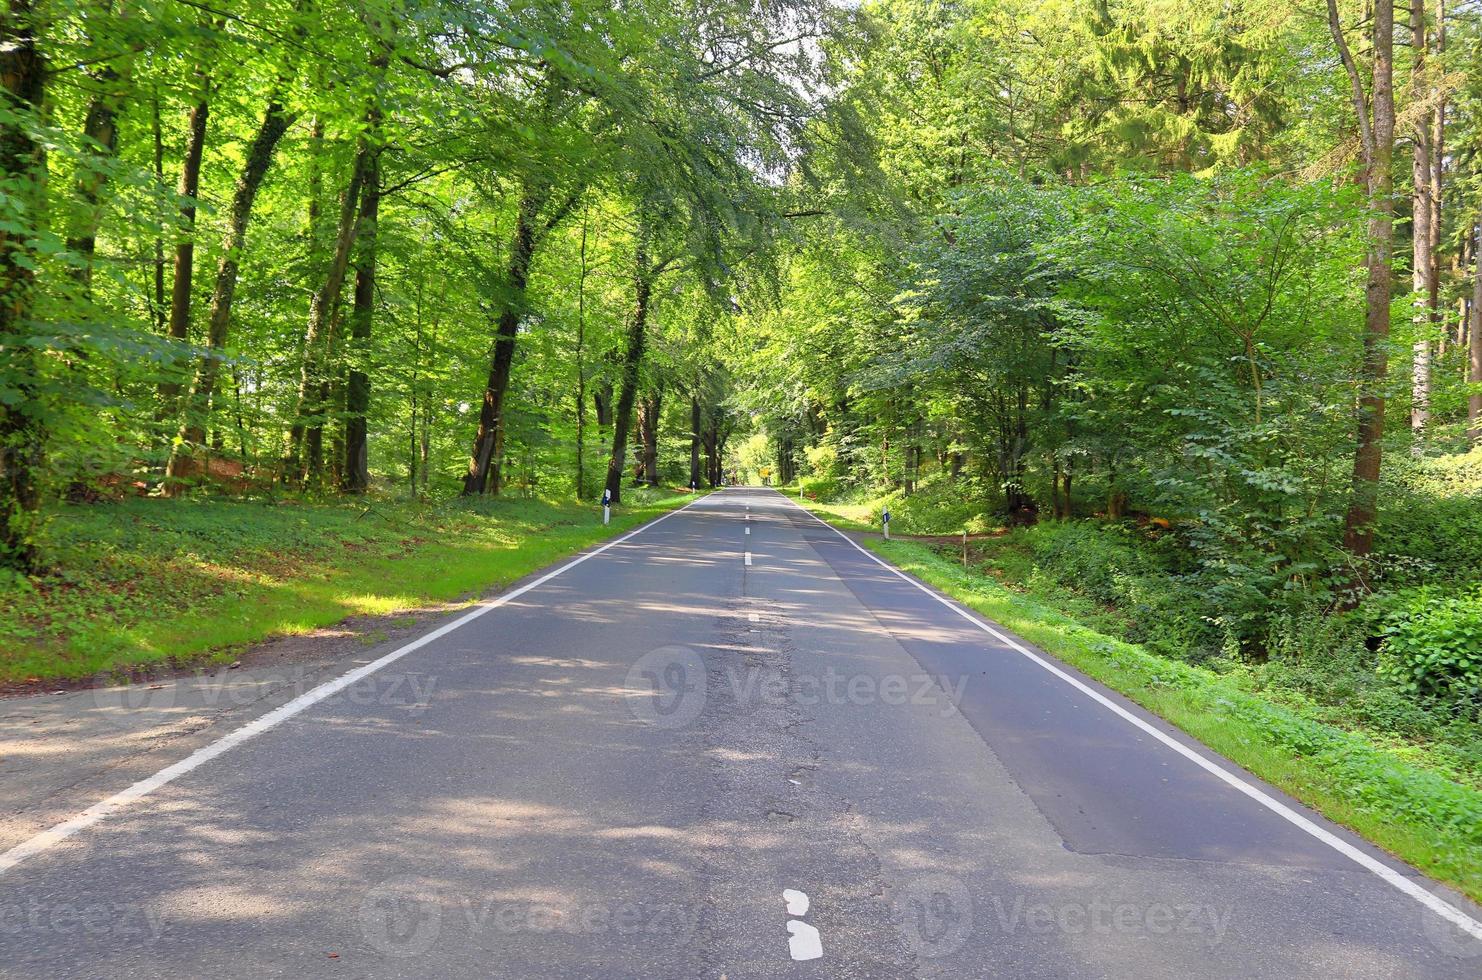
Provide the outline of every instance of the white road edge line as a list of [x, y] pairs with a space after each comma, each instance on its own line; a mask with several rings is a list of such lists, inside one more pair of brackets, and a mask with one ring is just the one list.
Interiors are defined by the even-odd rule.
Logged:
[[1482, 924], [1458, 908], [1366, 853], [1343, 840], [1264, 791], [1218, 765], [1116, 703], [951, 600], [886, 562], [860, 545], [843, 532], [784, 495], [779, 494], [782, 498], [837, 534], [866, 557], [937, 601], [983, 631], [989, 634], [1221, 780], [1414, 899], [1449, 922], [1478, 939], [1482, 939]]
[[61, 842], [259, 734], [265, 732], [410, 653], [523, 595], [569, 570], [704, 500], [701, 496], [683, 506], [663, 514], [618, 538], [584, 553], [555, 569], [524, 585], [479, 604], [469, 612], [379, 658], [320, 685], [199, 749], [173, 764], [82, 811], [76, 816], [37, 834], [0, 855], [0, 875], [5, 873], [27, 859]]

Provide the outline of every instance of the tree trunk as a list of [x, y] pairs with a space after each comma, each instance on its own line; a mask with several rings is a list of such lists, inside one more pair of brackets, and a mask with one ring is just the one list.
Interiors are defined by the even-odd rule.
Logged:
[[607, 472], [606, 487], [612, 504], [619, 504], [627, 443], [639, 379], [639, 370], [644, 355], [646, 323], [649, 305], [651, 284], [646, 252], [641, 245], [635, 258], [635, 305], [630, 320], [622, 366], [621, 382], [613, 420], [613, 444]]
[[502, 492], [504, 484], [505, 444], [506, 434], [506, 429], [501, 418], [495, 428], [492, 462], [488, 472], [488, 488], [490, 493], [497, 496]]
[[184, 406], [179, 437], [167, 468], [166, 493], [176, 493], [180, 489], [178, 481], [189, 452], [203, 442], [205, 420], [227, 340], [241, 257], [254, 202], [278, 144], [295, 118], [284, 106], [276, 93], [270, 101], [248, 150], [235, 189], [223, 244], [223, 254], [218, 268], [208, 323], [207, 352], [202, 356]]
[[310, 441], [308, 428], [322, 433], [323, 415], [328, 407], [322, 393], [327, 377], [329, 345], [333, 328], [333, 318], [339, 303], [357, 228], [360, 194], [373, 152], [367, 139], [361, 136], [349, 180], [341, 199], [334, 246], [324, 280], [312, 298], [305, 334], [294, 427], [290, 434], [291, 446], [289, 456], [292, 465], [305, 481], [316, 481], [322, 476], [322, 452], [315, 446], [309, 446], [308, 459], [302, 459], [304, 444]]
[[351, 362], [346, 381], [343, 486], [348, 492], [364, 492], [369, 486], [368, 459], [368, 414], [370, 398], [370, 381], [367, 369], [372, 335], [377, 254], [377, 227], [380, 199], [379, 151], [368, 159], [358, 234], [360, 251], [356, 269], [351, 327]]
[[689, 487], [696, 490], [700, 487], [701, 474], [700, 467], [702, 408], [698, 392], [691, 395], [690, 416], [691, 421], [690, 444]]
[[[167, 316], [165, 308], [165, 259], [163, 234], [157, 232], [154, 239], [153, 290], [151, 310], [156, 332], [165, 333]], [[151, 121], [153, 156], [153, 172], [159, 186], [164, 184], [164, 155], [159, 87], [157, 82], [153, 92], [151, 111]]]
[[1482, 214], [1475, 221], [1473, 254], [1474, 268], [1468, 339], [1468, 379], [1472, 386], [1468, 401], [1468, 437], [1473, 446], [1482, 445]]
[[483, 398], [479, 423], [463, 488], [463, 495], [481, 494], [485, 491], [500, 431], [503, 427], [503, 412], [520, 322], [524, 310], [526, 285], [535, 246], [535, 225], [542, 200], [530, 184], [526, 183], [519, 203], [506, 274], [507, 297], [499, 316], [490, 369]]
[[632, 465], [633, 469], [632, 480], [635, 485], [644, 484], [645, 464], [644, 452], [645, 440], [644, 430], [646, 423], [644, 411], [644, 400], [640, 398], [636, 402], [635, 406], [631, 450]]
[[658, 486], [658, 434], [662, 393], [656, 390], [652, 392], [643, 399], [641, 415], [643, 422], [641, 427], [643, 480], [651, 486]]
[[[175, 247], [168, 327], [168, 336], [179, 341], [188, 341], [190, 332], [196, 214], [201, 164], [207, 132], [209, 80], [200, 75], [200, 97], [188, 113], [187, 140], [178, 189], [180, 198], [181, 236]], [[173, 417], [180, 388], [178, 381], [162, 381], [159, 387], [161, 419]]]
[[[1412, 301], [1415, 336], [1413, 344], [1411, 426], [1414, 437], [1414, 451], [1421, 452], [1425, 428], [1428, 424], [1432, 359], [1430, 334], [1435, 302], [1431, 289], [1435, 281], [1434, 252], [1435, 235], [1433, 229], [1434, 208], [1432, 119], [1427, 115], [1416, 120], [1413, 135], [1412, 164]], [[1411, 30], [1416, 96], [1423, 89], [1428, 68], [1428, 41], [1425, 21], [1424, 0], [1411, 0]]]
[[[1393, 238], [1393, 146], [1395, 119], [1393, 84], [1394, 0], [1376, 0], [1373, 10], [1372, 49], [1372, 112], [1368, 117], [1369, 134], [1365, 154], [1367, 189], [1370, 209], [1369, 230], [1370, 249], [1367, 256], [1366, 310], [1351, 501], [1345, 518], [1344, 547], [1357, 556], [1367, 556], [1373, 548], [1373, 526], [1377, 513], [1385, 406], [1384, 385], [1387, 374], [1387, 347], [1389, 335]], [[1358, 77], [1339, 30], [1335, 28], [1351, 78]], [[1355, 102], [1362, 126], [1365, 121], [1364, 101], [1356, 95]], [[1336, 23], [1334, 0], [1329, 0], [1330, 23]]]
[[[330, 450], [327, 455], [321, 458], [321, 464], [327, 462], [328, 472], [320, 477], [320, 485], [343, 487], [345, 482], [345, 443], [343, 426], [332, 426], [328, 429], [330, 442]], [[347, 393], [342, 378], [336, 377], [325, 381], [321, 388], [321, 405], [325, 406], [325, 414], [333, 418], [344, 419]], [[342, 317], [337, 319], [331, 335], [329, 349], [333, 350], [342, 331]], [[321, 445], [324, 431], [321, 426], [319, 433]]]
[[85, 292], [91, 287], [96, 249], [96, 236], [102, 213], [100, 203], [101, 193], [106, 182], [106, 168], [116, 155], [118, 138], [117, 114], [131, 75], [133, 57], [130, 53], [117, 60], [117, 66], [105, 64], [90, 78], [99, 88], [88, 104], [83, 131], [86, 156], [80, 163], [75, 193], [82, 206], [75, 212], [66, 247], [80, 258], [75, 273]]
[[[1444, 331], [1440, 330], [1442, 323], [1440, 288], [1441, 282], [1439, 262], [1443, 224], [1443, 205], [1445, 197], [1445, 132], [1446, 101], [1443, 90], [1432, 75], [1431, 96], [1435, 102], [1431, 119], [1431, 159], [1433, 169], [1431, 179], [1430, 258], [1428, 288], [1429, 310], [1433, 334], [1441, 331], [1440, 352], [1444, 356]], [[1446, 0], [1437, 0], [1434, 38], [1436, 55], [1443, 68], [1446, 43]]]
[[612, 424], [612, 413], [613, 387], [610, 381], [604, 379], [593, 393], [593, 404], [600, 433]]
[[702, 438], [706, 459], [706, 477], [709, 487], [713, 489], [719, 484], [719, 466], [717, 449], [718, 437], [718, 424], [712, 412], [708, 423], [702, 434]]
[[576, 449], [576, 467], [575, 494], [578, 500], [582, 498], [585, 488], [585, 414], [586, 382], [585, 357], [585, 284], [588, 274], [587, 254], [588, 242], [588, 229], [587, 212], [584, 206], [579, 258], [578, 299], [578, 317], [575, 355], [577, 382], [575, 397]]
[[10, 210], [26, 222], [21, 229], [0, 228], [0, 373], [19, 397], [15, 400], [0, 400], [0, 566], [28, 573], [35, 569], [37, 555], [32, 534], [40, 502], [38, 481], [44, 457], [45, 432], [37, 396], [40, 380], [35, 348], [24, 342], [30, 328], [37, 261], [34, 244], [43, 224], [45, 201], [45, 149], [29, 135], [29, 119], [40, 112], [45, 92], [46, 66], [36, 44], [36, 11], [32, 0], [8, 0], [9, 8], [0, 24], [0, 75], [6, 100], [11, 103], [0, 118], [0, 180], [11, 199]]

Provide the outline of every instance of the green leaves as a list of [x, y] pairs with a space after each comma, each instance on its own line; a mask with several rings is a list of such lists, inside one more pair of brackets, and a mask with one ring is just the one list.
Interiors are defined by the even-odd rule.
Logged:
[[1446, 595], [1430, 589], [1420, 589], [1394, 603], [1382, 629], [1382, 657], [1379, 670], [1411, 694], [1470, 702], [1482, 701], [1482, 591], [1473, 590], [1457, 595]]

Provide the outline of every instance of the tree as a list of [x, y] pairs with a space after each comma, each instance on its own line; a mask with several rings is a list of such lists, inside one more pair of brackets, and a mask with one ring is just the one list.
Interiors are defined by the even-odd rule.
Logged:
[[376, 287], [377, 229], [381, 192], [379, 149], [375, 149], [367, 162], [357, 235], [361, 251], [356, 267], [351, 320], [352, 363], [346, 380], [345, 456], [343, 471], [343, 488], [350, 492], [364, 492], [370, 485], [368, 454], [368, 414], [370, 406], [370, 377], [365, 359], [368, 355], [372, 337]]
[[[1415, 439], [1414, 450], [1419, 453], [1429, 419], [1432, 356], [1430, 332], [1438, 305], [1438, 269], [1435, 257], [1435, 246], [1439, 235], [1437, 207], [1442, 191], [1436, 167], [1439, 148], [1435, 146], [1437, 136], [1430, 113], [1421, 113], [1412, 125], [1412, 270], [1415, 339], [1413, 343], [1411, 425]], [[1430, 39], [1423, 0], [1411, 0], [1410, 25], [1413, 57], [1411, 97], [1422, 102], [1426, 97]]]
[[1468, 365], [1467, 379], [1474, 386], [1468, 398], [1468, 437], [1473, 445], [1482, 444], [1482, 215], [1475, 220], [1473, 233], [1476, 243], [1473, 248], [1473, 285], [1470, 306]]
[[1395, 125], [1395, 106], [1393, 86], [1393, 0], [1376, 0], [1373, 6], [1372, 42], [1371, 97], [1365, 94], [1364, 79], [1352, 55], [1341, 22], [1337, 0], [1328, 0], [1328, 26], [1351, 85], [1351, 99], [1358, 125], [1369, 205], [1366, 304], [1362, 368], [1359, 380], [1357, 443], [1353, 465], [1352, 498], [1345, 521], [1344, 544], [1356, 557], [1368, 556], [1373, 546], [1373, 526], [1377, 513], [1383, 436], [1390, 319], [1393, 233], [1393, 180], [1392, 165]]
[[205, 420], [216, 385], [228, 337], [239, 274], [241, 257], [255, 200], [279, 142], [296, 117], [282, 103], [283, 96], [280, 88], [270, 96], [257, 131], [247, 150], [228, 214], [227, 228], [211, 301], [206, 350], [200, 358], [190, 390], [183, 407], [180, 430], [167, 466], [167, 492], [178, 492], [181, 480], [186, 476], [191, 451], [203, 444], [205, 437]]
[[[199, 93], [189, 111], [187, 125], [187, 140], [179, 183], [181, 227], [173, 256], [173, 273], [168, 320], [168, 335], [178, 341], [188, 341], [190, 334], [192, 298], [194, 281], [195, 229], [202, 159], [206, 142], [210, 103], [210, 77], [197, 70]], [[179, 394], [179, 384], [171, 378], [161, 382], [159, 393], [162, 418], [172, 409]]]
[[0, 226], [0, 363], [0, 513], [0, 567], [30, 572], [37, 562], [33, 534], [41, 496], [40, 484], [45, 435], [44, 387], [32, 323], [39, 262], [38, 243], [44, 228], [46, 154], [35, 134], [43, 104], [47, 67], [37, 45], [38, 15], [32, 0], [10, 0], [0, 31], [0, 77], [3, 81], [5, 100], [0, 106], [0, 183], [4, 222]]

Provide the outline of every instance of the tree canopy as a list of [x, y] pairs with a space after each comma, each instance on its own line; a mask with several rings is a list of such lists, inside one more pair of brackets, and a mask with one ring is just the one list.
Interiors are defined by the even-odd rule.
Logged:
[[405, 493], [423, 495], [622, 491], [633, 482], [704, 486], [742, 468], [740, 440], [761, 438], [778, 475], [906, 494], [935, 479], [961, 483], [960, 495], [1013, 520], [1140, 513], [1192, 520], [1189, 544], [1199, 561], [1262, 565], [1258, 589], [1306, 575], [1358, 588], [1379, 572], [1373, 539], [1392, 467], [1465, 451], [1482, 429], [1482, 328], [1478, 328], [1478, 63], [1482, 15], [1475, 3], [1416, 5], [1396, 22], [1391, 4], [1234, 2], [1194, 9], [1160, 0], [874, 0], [861, 6], [724, 0], [488, 4], [467, 0], [188, 2], [184, 0], [14, 0], [4, 13], [4, 100], [0, 102], [0, 445], [0, 556], [14, 570], [45, 568], [34, 542], [53, 501], [102, 495]]

